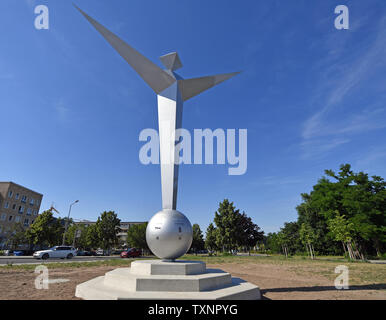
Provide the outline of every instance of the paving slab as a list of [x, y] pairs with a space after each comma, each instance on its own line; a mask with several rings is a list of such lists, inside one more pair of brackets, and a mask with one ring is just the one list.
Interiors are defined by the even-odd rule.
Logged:
[[[133, 262], [135, 268], [119, 268], [106, 273], [105, 276], [101, 276], [80, 284], [76, 287], [76, 291], [75, 295], [80, 298], [90, 300], [109, 300], [132, 299], [159, 300], [216, 300], [220, 299], [237, 300], [257, 300], [261, 299], [261, 295], [259, 287], [253, 284], [247, 282], [239, 278], [233, 278], [230, 274], [218, 269], [206, 269], [204, 263], [187, 261], [169, 262], [165, 262], [158, 260], [144, 260], [140, 262]], [[181, 273], [193, 272], [193, 274], [181, 274]], [[153, 271], [161, 274], [152, 274]], [[186, 268], [186, 266], [192, 266], [192, 268]], [[200, 269], [203, 272], [197, 273]], [[178, 274], [170, 274], [174, 272]], [[169, 274], [162, 274], [165, 272]]]

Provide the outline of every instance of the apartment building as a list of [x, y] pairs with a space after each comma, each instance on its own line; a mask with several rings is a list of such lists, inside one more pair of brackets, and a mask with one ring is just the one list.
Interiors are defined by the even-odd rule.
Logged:
[[43, 195], [37, 192], [12, 182], [0, 182], [0, 246], [2, 246], [10, 235], [12, 228], [15, 224], [20, 223], [25, 227], [28, 227], [35, 220], [38, 215]]

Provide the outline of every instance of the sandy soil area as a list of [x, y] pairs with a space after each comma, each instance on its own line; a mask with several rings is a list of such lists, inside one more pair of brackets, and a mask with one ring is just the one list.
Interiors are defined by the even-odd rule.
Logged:
[[[378, 299], [386, 300], [386, 284], [354, 286], [350, 287], [350, 290], [336, 290], [332, 281], [326, 277], [317, 274], [313, 275], [308, 274], [302, 275], [283, 265], [261, 264], [248, 263], [244, 264], [225, 263], [225, 264], [212, 265], [208, 264], [207, 268], [218, 268], [231, 273], [233, 277], [238, 277], [255, 284], [259, 286], [262, 291], [263, 298], [276, 300], [285, 299], [294, 299], [298, 300], [311, 299]], [[37, 274], [32, 271], [0, 268], [0, 300], [66, 300], [77, 299], [74, 295], [76, 285], [98, 276], [116, 268], [112, 267], [101, 266], [99, 267], [61, 268], [49, 270], [49, 277], [51, 280], [58, 279], [66, 279], [70, 280], [67, 282], [49, 284], [49, 290], [37, 290], [34, 285]]]
[[372, 285], [350, 286], [350, 290], [337, 290], [334, 285], [334, 281], [323, 276], [315, 274], [313, 275], [308, 274], [300, 275], [296, 272], [289, 270], [284, 265], [256, 264], [227, 264], [225, 265], [212, 265], [212, 267], [219, 268], [232, 274], [233, 277], [237, 277], [249, 282], [253, 283], [260, 287], [264, 299], [281, 300], [358, 300], [386, 300], [386, 284], [378, 285]]

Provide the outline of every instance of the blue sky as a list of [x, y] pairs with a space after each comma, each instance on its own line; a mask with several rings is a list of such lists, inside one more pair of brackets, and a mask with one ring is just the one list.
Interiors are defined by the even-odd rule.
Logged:
[[[180, 169], [178, 208], [205, 231], [221, 201], [227, 197], [240, 209], [245, 211], [266, 232], [276, 231], [286, 222], [297, 218], [295, 207], [300, 203], [300, 193], [309, 191], [326, 169], [338, 170], [339, 164], [350, 163], [355, 171], [362, 171], [386, 177], [386, 41], [386, 4], [385, 0], [353, 1], [275, 1], [131, 0], [76, 0], [76, 4], [142, 53], [161, 66], [157, 57], [177, 50], [185, 67], [177, 71], [185, 78], [244, 70], [242, 74], [187, 102], [184, 106], [183, 127], [190, 130], [197, 128], [242, 128], [248, 130], [248, 169], [246, 175], [229, 177], [227, 165], [183, 165]], [[67, 213], [70, 202], [80, 199], [72, 212], [73, 218], [94, 220], [103, 210], [115, 210], [123, 221], [146, 221], [161, 208], [160, 171], [157, 165], [143, 166], [137, 157], [142, 143], [137, 140], [141, 129], [157, 127], [156, 95], [74, 8], [71, 1], [45, 0], [1, 0], [0, 9], [3, 13], [0, 23], [0, 107], [1, 113], [0, 136], [0, 181], [12, 181], [44, 194], [41, 210], [48, 209], [53, 202], [63, 217]], [[50, 12], [50, 30], [34, 29], [34, 7], [39, 4], [48, 5]], [[336, 30], [334, 8], [340, 4], [348, 5], [350, 12], [350, 30]]]

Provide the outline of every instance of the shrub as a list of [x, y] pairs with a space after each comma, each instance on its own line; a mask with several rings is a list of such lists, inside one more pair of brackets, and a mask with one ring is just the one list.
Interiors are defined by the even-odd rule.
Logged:
[[371, 260], [386, 260], [386, 253], [384, 253], [379, 256], [369, 256], [368, 259]]

